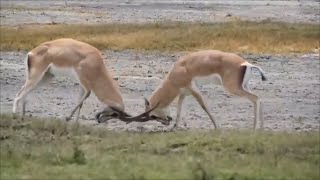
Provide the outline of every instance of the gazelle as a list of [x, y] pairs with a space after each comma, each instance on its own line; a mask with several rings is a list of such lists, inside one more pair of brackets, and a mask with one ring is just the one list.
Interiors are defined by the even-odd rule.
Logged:
[[207, 113], [215, 128], [218, 127], [213, 117], [210, 113], [201, 93], [196, 86], [196, 82], [198, 78], [209, 78], [214, 76], [218, 76], [225, 89], [231, 93], [239, 96], [248, 98], [252, 102], [254, 103], [254, 128], [255, 130], [257, 121], [260, 120], [261, 129], [263, 126], [262, 111], [262, 107], [258, 96], [252, 93], [248, 87], [248, 83], [251, 76], [251, 69], [257, 69], [260, 73], [264, 82], [266, 79], [264, 73], [260, 67], [251, 64], [236, 54], [218, 51], [216, 50], [205, 50], [192, 53], [180, 58], [173, 66], [163, 81], [151, 95], [150, 99], [145, 101], [146, 109], [147, 110], [158, 104], [158, 107], [149, 114], [152, 119], [160, 119], [168, 121], [172, 120], [168, 110], [168, 107], [175, 98], [175, 97], [179, 96], [177, 107], [177, 112], [176, 121], [173, 127], [176, 127], [180, 119], [183, 101], [187, 95], [192, 95], [201, 106], [203, 110]]
[[133, 121], [139, 121], [147, 118], [150, 111], [141, 114], [135, 117], [132, 117], [124, 112], [124, 103], [117, 84], [105, 66], [103, 59], [99, 50], [89, 44], [71, 39], [59, 39], [48, 42], [45, 42], [33, 49], [27, 54], [25, 62], [26, 66], [26, 82], [16, 96], [13, 106], [13, 113], [16, 113], [20, 102], [22, 105], [22, 119], [25, 113], [26, 97], [41, 82], [47, 82], [55, 76], [60, 75], [72, 75], [79, 83], [81, 87], [81, 91], [78, 103], [72, 110], [70, 115], [66, 117], [66, 121], [70, 120], [76, 111], [75, 120], [78, 120], [81, 108], [84, 102], [90, 94], [92, 90], [99, 100], [101, 102], [106, 106], [103, 111], [97, 115], [98, 122], [99, 122], [113, 118], [118, 118], [121, 120], [130, 122]]

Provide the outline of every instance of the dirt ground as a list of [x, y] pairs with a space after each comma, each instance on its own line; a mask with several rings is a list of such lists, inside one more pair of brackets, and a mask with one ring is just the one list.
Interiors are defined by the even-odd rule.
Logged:
[[101, 0], [85, 1], [68, 0], [42, 1], [21, 1], [1, 0], [1, 25], [17, 25], [35, 23], [57, 23], [76, 24], [83, 23], [87, 24], [98, 23], [139, 23], [165, 21], [204, 22], [222, 22], [237, 19], [259, 21], [268, 19], [274, 21], [301, 22], [316, 23], [320, 22], [319, 0], [223, 0], [206, 1], [192, 0], [111, 0], [105, 1]]
[[[262, 98], [264, 109], [265, 128], [276, 130], [314, 130], [319, 129], [320, 101], [320, 91], [319, 56], [313, 55], [284, 56], [270, 55], [244, 55], [249, 61], [262, 67], [267, 73], [268, 81], [262, 82], [258, 75], [254, 76], [250, 84], [253, 91]], [[118, 81], [125, 100], [126, 110], [132, 114], [136, 114], [144, 110], [143, 97], [148, 97], [156, 87], [180, 54], [153, 53], [137, 53], [129, 50], [120, 52], [104, 51], [104, 56], [112, 73], [117, 76], [121, 76]], [[211, 82], [202, 82], [200, 86], [212, 113], [222, 128], [251, 128], [253, 121], [253, 106], [248, 100], [234, 96], [224, 91], [222, 87]], [[64, 78], [58, 78], [51, 83], [36, 90], [30, 95], [27, 109], [29, 114], [37, 116], [64, 118], [71, 111], [71, 107], [75, 105], [78, 95], [79, 85], [70, 79]], [[25, 76], [24, 57], [26, 52], [1, 52], [1, 81], [1, 112], [11, 112], [13, 98], [23, 84]], [[192, 97], [187, 97], [184, 107], [184, 117], [182, 121], [186, 123], [186, 128], [213, 128], [211, 121]], [[141, 131], [155, 131], [167, 128], [156, 122], [126, 124], [117, 120], [111, 120], [105, 126], [111, 129]], [[85, 103], [82, 111], [81, 122], [97, 124], [93, 118], [95, 112], [99, 110], [100, 104], [93, 94]], [[171, 107], [172, 115], [175, 115], [175, 101]]]
[[[255, 0], [239, 1], [181, 1], [144, 1], [140, 0], [114, 1], [95, 1], [33, 1], [1, 1], [1, 26], [8, 25], [19, 25], [39, 23], [109, 23], [114, 22], [129, 23], [138, 23], [170, 20], [175, 21], [199, 21], [208, 22], [227, 21], [233, 18], [253, 20], [260, 20], [267, 19], [292, 22], [298, 22], [319, 23], [319, 1], [259, 1]], [[249, 62], [261, 66], [267, 74], [268, 81], [262, 82], [257, 74], [249, 84], [254, 92], [261, 97], [264, 109], [265, 129], [278, 130], [298, 131], [319, 130], [320, 126], [320, 67], [319, 54], [278, 55], [266, 54], [242, 54]], [[161, 81], [174, 62], [182, 53], [137, 52], [129, 50], [114, 52], [116, 51], [103, 50], [104, 58], [114, 76], [121, 76], [118, 81], [125, 101], [126, 111], [134, 115], [144, 111], [143, 97], [148, 97]], [[224, 91], [222, 87], [211, 82], [202, 82], [200, 87], [215, 118], [221, 128], [231, 128], [236, 129], [251, 128], [253, 123], [253, 106], [248, 100], [234, 96]], [[30, 95], [27, 107], [28, 114], [35, 116], [63, 118], [70, 113], [77, 100], [79, 89], [79, 85], [67, 78], [57, 78], [48, 85], [39, 88]], [[25, 73], [24, 60], [26, 52], [9, 52], [1, 51], [0, 65], [0, 112], [11, 112], [14, 97], [25, 81]], [[182, 122], [185, 122], [185, 129], [194, 128], [212, 129], [213, 125], [205, 113], [192, 97], [188, 97], [185, 102]], [[106, 124], [99, 124], [99, 126], [105, 126], [109, 129], [135, 131], [159, 131], [168, 128], [157, 122], [137, 123], [126, 124], [117, 120], [111, 120]], [[81, 122], [98, 125], [93, 118], [95, 112], [99, 110], [101, 105], [93, 93], [85, 103], [81, 115]], [[171, 106], [171, 112], [174, 117], [176, 101]], [[180, 126], [184, 126], [181, 122]]]

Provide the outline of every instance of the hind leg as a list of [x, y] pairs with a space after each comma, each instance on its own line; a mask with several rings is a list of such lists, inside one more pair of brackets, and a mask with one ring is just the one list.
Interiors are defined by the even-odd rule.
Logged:
[[260, 128], [263, 128], [262, 110], [262, 108], [260, 100], [258, 96], [252, 93], [248, 90], [244, 89], [239, 89], [238, 91], [232, 93], [234, 94], [243, 97], [245, 97], [251, 101], [254, 105], [254, 116], [253, 129], [256, 129], [256, 126], [257, 122], [260, 122]]
[[249, 80], [251, 77], [251, 68], [247, 67], [247, 71], [246, 72], [242, 83], [242, 87], [238, 93], [235, 94], [238, 95], [248, 98], [254, 105], [254, 118], [253, 129], [256, 129], [257, 123], [258, 122], [260, 122], [260, 128], [263, 129], [263, 124], [262, 107], [259, 97], [251, 92], [251, 90], [248, 85], [249, 81]]
[[75, 118], [75, 119], [77, 122], [80, 114], [80, 111], [82, 107], [83, 103], [89, 96], [91, 92], [91, 91], [83, 86], [82, 87], [80, 91], [80, 94], [78, 103], [75, 107], [71, 112], [69, 116], [66, 117], [66, 121], [68, 121], [72, 118], [73, 114], [77, 111]]
[[239, 69], [238, 73], [228, 74], [225, 75], [223, 80], [225, 89], [232, 94], [242, 97], [245, 97], [251, 101], [254, 105], [254, 115], [253, 128], [256, 129], [257, 122], [260, 121], [261, 128], [263, 125], [262, 112], [262, 108], [259, 97], [251, 92], [250, 88], [248, 86], [249, 81], [251, 78], [251, 68], [247, 66], [243, 66]]
[[23, 117], [25, 113], [26, 102], [25, 100], [28, 94], [34, 89], [35, 89], [40, 80], [40, 79], [36, 81], [34, 80], [27, 80], [26, 82], [14, 99], [13, 110], [12, 110], [14, 114], [17, 113], [17, 109], [20, 103], [22, 104], [21, 118], [23, 119]]
[[[47, 70], [45, 74], [43, 75], [42, 79], [38, 82], [36, 86], [37, 86], [37, 87], [48, 83], [52, 80], [54, 76]], [[27, 102], [27, 96], [22, 103], [22, 116], [24, 116], [25, 115], [25, 111]]]
[[42, 79], [50, 79], [49, 74], [47, 77], [46, 73], [48, 68], [48, 65], [46, 64], [41, 64], [41, 66], [37, 67], [30, 67], [30, 70], [27, 71], [32, 73], [28, 74], [28, 78], [25, 83], [17, 94], [14, 100], [12, 112], [15, 114], [17, 113], [17, 110], [20, 103], [22, 104], [21, 119], [24, 116], [26, 107], [26, 101], [25, 101], [27, 96], [32, 90], [36, 88], [39, 83]]

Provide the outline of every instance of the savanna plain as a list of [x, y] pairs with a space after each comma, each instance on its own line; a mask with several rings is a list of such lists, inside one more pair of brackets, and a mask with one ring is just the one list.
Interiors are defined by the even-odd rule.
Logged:
[[[319, 135], [320, 119], [320, 80], [319, 41], [320, 37], [319, 22], [319, 1], [258, 1], [254, 0], [240, 1], [145, 1], [141, 0], [125, 1], [97, 1], [1, 1], [0, 54], [0, 179], [231, 179], [320, 179], [320, 139]], [[253, 105], [247, 100], [230, 94], [213, 82], [203, 82], [199, 86], [220, 128], [215, 130], [210, 120], [192, 97], [186, 99], [180, 129], [172, 132], [166, 131], [170, 128], [157, 122], [135, 123], [126, 124], [116, 119], [100, 124], [95, 121], [94, 116], [101, 106], [96, 97], [92, 94], [84, 104], [79, 124], [72, 121], [67, 123], [63, 120], [77, 101], [79, 84], [67, 78], [56, 78], [48, 85], [40, 87], [30, 94], [27, 106], [27, 117], [23, 120], [13, 117], [11, 113], [13, 99], [25, 81], [25, 64], [24, 59], [27, 52], [40, 43], [63, 37], [73, 38], [88, 43], [100, 49], [107, 67], [116, 78], [125, 101], [126, 111], [134, 115], [144, 111], [143, 98], [149, 96], [168, 72], [173, 63], [181, 56], [187, 53], [203, 49], [215, 49], [236, 53], [243, 57], [253, 64], [260, 66], [266, 73], [268, 81], [262, 83], [258, 75], [254, 75], [250, 84], [251, 90], [261, 97], [264, 109], [264, 130], [252, 131], [253, 115]], [[174, 118], [176, 100], [170, 108]]]

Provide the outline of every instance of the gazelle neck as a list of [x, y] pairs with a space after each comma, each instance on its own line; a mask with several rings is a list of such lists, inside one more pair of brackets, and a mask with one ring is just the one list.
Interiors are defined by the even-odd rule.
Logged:
[[150, 98], [150, 103], [151, 107], [153, 107], [157, 105], [159, 103], [158, 107], [160, 108], [164, 108], [170, 105], [170, 104], [175, 98], [179, 93], [179, 89], [174, 86], [171, 81], [169, 81], [165, 79], [157, 88], [152, 94]]
[[[118, 87], [117, 82], [114, 81], [111, 76], [110, 76], [104, 75], [106, 76], [100, 77], [96, 80], [99, 83], [93, 83], [93, 90], [99, 100], [100, 101], [106, 105], [109, 106], [117, 107], [119, 109], [124, 111], [124, 106], [123, 99], [121, 95], [120, 89]], [[109, 86], [112, 84], [114, 84], [113, 86]]]

